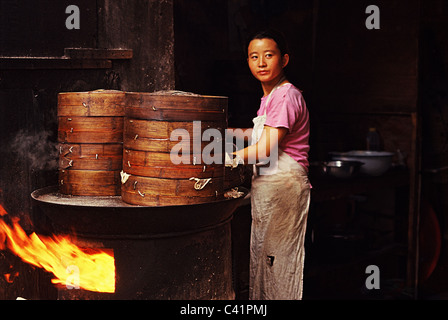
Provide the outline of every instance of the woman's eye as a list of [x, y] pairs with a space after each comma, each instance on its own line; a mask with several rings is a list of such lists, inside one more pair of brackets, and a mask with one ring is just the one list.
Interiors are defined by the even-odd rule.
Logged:
[[274, 55], [268, 53], [268, 54], [265, 55], [266, 58], [270, 58]]
[[255, 60], [259, 57], [254, 55], [253, 55], [250, 57], [252, 60]]

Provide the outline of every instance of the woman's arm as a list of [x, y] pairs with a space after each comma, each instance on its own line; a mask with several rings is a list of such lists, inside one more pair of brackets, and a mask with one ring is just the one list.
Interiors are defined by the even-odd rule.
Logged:
[[249, 146], [245, 148], [232, 153], [242, 158], [245, 164], [254, 164], [265, 160], [269, 160], [271, 154], [275, 149], [278, 153], [278, 146], [287, 133], [289, 129], [281, 127], [278, 128], [274, 127], [264, 126], [262, 134], [258, 142], [254, 145]]
[[245, 143], [250, 142], [251, 137], [252, 133], [252, 128], [227, 128], [226, 131], [226, 142], [232, 142], [233, 144], [233, 139], [236, 139], [237, 142], [243, 142]]

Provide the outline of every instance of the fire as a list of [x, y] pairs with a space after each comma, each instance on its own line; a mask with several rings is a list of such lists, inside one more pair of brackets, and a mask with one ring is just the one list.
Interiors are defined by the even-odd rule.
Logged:
[[19, 273], [20, 272], [16, 272], [13, 274], [8, 273], [4, 274], [5, 279], [8, 283], [12, 283], [14, 282], [14, 278], [18, 277]]
[[[28, 236], [17, 221], [12, 221], [12, 227], [0, 218], [0, 250], [8, 249], [24, 261], [35, 266], [42, 268], [51, 273], [55, 276], [51, 283], [66, 285], [68, 289], [80, 288], [91, 291], [112, 293], [115, 292], [115, 265], [113, 256], [103, 251], [97, 250], [94, 253], [92, 249], [86, 250], [77, 246], [70, 241], [68, 236], [54, 236], [50, 237], [39, 235], [33, 233]], [[0, 217], [7, 214], [3, 207], [0, 204]], [[11, 280], [9, 274], [7, 280]]]

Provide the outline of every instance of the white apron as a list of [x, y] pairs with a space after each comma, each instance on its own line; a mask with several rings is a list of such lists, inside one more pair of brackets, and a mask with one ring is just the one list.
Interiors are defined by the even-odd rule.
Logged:
[[[254, 300], [296, 300], [302, 298], [304, 257], [304, 245], [307, 219], [310, 200], [310, 186], [306, 170], [292, 158], [281, 150], [279, 150], [275, 174], [259, 174], [261, 165], [254, 165], [254, 174], [252, 180], [251, 195], [252, 224], [251, 229], [250, 262], [249, 299]], [[260, 137], [266, 118], [266, 114], [253, 119], [254, 125], [252, 143], [256, 143]]]

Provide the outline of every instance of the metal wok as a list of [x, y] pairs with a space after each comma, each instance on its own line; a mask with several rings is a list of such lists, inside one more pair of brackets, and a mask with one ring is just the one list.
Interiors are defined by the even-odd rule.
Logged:
[[248, 189], [239, 188], [244, 194], [238, 198], [231, 198], [200, 204], [158, 207], [129, 205], [121, 201], [121, 196], [99, 197], [71, 196], [59, 194], [57, 185], [36, 190], [31, 194], [32, 198], [46, 215], [53, 221], [55, 227], [59, 231], [100, 238], [117, 237], [115, 236], [136, 238], [159, 237], [166, 237], [172, 234], [197, 232], [229, 221], [232, 217], [233, 212], [248, 193]]

